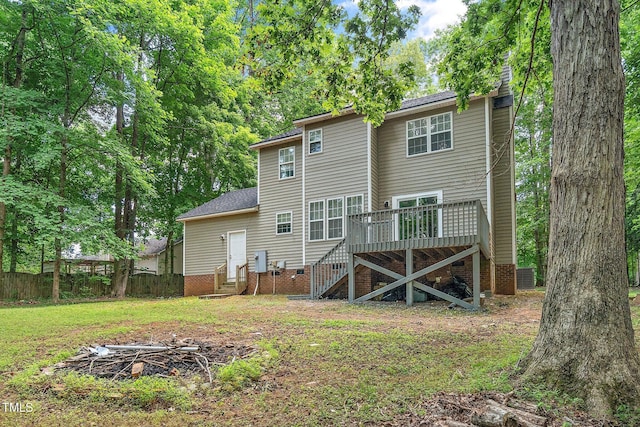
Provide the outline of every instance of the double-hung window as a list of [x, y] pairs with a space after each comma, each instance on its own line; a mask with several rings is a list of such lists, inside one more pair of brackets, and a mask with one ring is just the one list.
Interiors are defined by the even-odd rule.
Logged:
[[411, 156], [420, 154], [429, 153], [452, 148], [452, 112], [445, 113], [423, 118], [407, 121], [407, 155]]
[[321, 201], [309, 202], [309, 240], [313, 241], [316, 240], [324, 240], [324, 202], [322, 199]]
[[295, 147], [287, 147], [279, 150], [279, 178], [282, 179], [290, 178], [295, 176]]
[[292, 214], [293, 213], [289, 212], [276, 213], [276, 234], [290, 234], [292, 231]]
[[322, 152], [322, 129], [315, 129], [317, 130], [312, 130], [308, 132], [309, 146], [309, 154], [319, 153]]
[[343, 238], [343, 198], [336, 198], [334, 199], [328, 199], [327, 202], [327, 238], [332, 239]]
[[363, 195], [357, 195], [355, 196], [350, 196], [346, 197], [346, 215], [358, 214], [363, 212]]

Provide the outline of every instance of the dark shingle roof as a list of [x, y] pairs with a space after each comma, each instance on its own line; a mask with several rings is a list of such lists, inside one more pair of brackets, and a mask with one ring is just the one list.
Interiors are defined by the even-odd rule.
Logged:
[[224, 194], [181, 215], [177, 218], [178, 220], [223, 213], [252, 208], [258, 206], [257, 199], [257, 187], [233, 191]]
[[422, 97], [403, 101], [400, 108], [395, 111], [400, 111], [408, 109], [441, 101], [454, 98], [456, 97], [455, 92], [451, 91], [443, 92]]
[[270, 137], [259, 142], [259, 143], [263, 143], [272, 141], [286, 138], [302, 134], [302, 128], [295, 128], [293, 129], [278, 135]]

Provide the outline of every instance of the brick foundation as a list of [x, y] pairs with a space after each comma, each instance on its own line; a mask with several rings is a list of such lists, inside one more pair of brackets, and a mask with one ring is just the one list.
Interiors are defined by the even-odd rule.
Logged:
[[[492, 290], [494, 294], [514, 295], [516, 287], [516, 266], [512, 264], [494, 266], [491, 261], [481, 257], [480, 269], [481, 283], [481, 291]], [[310, 293], [310, 266], [305, 266], [303, 274], [299, 274], [297, 269], [285, 269], [275, 276], [275, 294], [301, 295]], [[454, 265], [449, 265], [428, 274], [425, 279], [431, 283], [436, 283], [438, 276], [441, 283], [447, 283], [454, 275], [463, 278], [471, 287], [473, 276], [473, 269], [472, 256], [468, 256]], [[389, 283], [394, 280], [381, 273], [359, 265], [356, 270], [355, 289], [356, 299], [374, 290], [374, 286], [379, 282]], [[184, 281], [184, 296], [214, 294], [214, 275], [207, 275], [185, 276]], [[259, 283], [258, 294], [274, 294], [274, 277], [272, 272], [259, 274]], [[404, 261], [395, 260], [384, 264], [385, 268], [403, 275], [406, 274]], [[415, 259], [414, 272], [433, 264], [442, 259]], [[253, 294], [256, 286], [258, 273], [248, 272], [248, 285], [246, 294]], [[347, 298], [348, 293], [346, 283], [333, 292], [333, 296], [339, 298]], [[425, 283], [424, 277], [417, 280]]]
[[214, 277], [213, 273], [208, 275], [202, 275], [184, 276], [184, 296], [192, 296], [212, 294], [214, 293]]
[[495, 294], [508, 295], [515, 295], [516, 289], [516, 266], [513, 264], [504, 264], [500, 265], [495, 265], [495, 287], [493, 291]]
[[274, 293], [274, 277], [275, 279], [275, 294], [295, 295], [310, 294], [310, 266], [304, 267], [304, 274], [298, 274], [298, 269], [289, 269], [281, 270], [278, 275], [273, 275], [273, 272], [261, 273], [249, 272], [247, 294], [253, 294], [256, 286], [258, 275], [259, 279], [258, 294], [270, 294]]

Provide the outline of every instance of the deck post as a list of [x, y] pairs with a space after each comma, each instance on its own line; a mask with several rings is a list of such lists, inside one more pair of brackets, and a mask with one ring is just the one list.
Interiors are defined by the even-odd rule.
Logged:
[[[408, 276], [413, 273], [413, 253], [411, 248], [406, 249], [405, 259], [406, 269], [406, 275]], [[406, 284], [406, 306], [413, 306], [413, 281], [408, 281]]]
[[480, 251], [475, 251], [472, 256], [473, 268], [473, 304], [476, 309], [480, 309]]
[[348, 302], [352, 304], [355, 299], [355, 273], [354, 254], [350, 252], [348, 254], [347, 270], [348, 284]]

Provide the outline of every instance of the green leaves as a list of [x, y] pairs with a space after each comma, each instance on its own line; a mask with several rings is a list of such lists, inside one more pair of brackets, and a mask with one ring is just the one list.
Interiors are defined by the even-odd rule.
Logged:
[[316, 92], [323, 101], [324, 109], [336, 112], [349, 105], [375, 125], [381, 124], [386, 112], [398, 108], [408, 89], [412, 88], [413, 70], [409, 63], [403, 63], [392, 69], [384, 66], [392, 45], [406, 37], [407, 31], [414, 27], [420, 14], [419, 8], [413, 6], [403, 13], [392, 0], [365, 0], [358, 2], [358, 12], [349, 18], [345, 11], [328, 0], [316, 2], [267, 0], [259, 5], [260, 21], [249, 33], [250, 54], [245, 60], [268, 90], [275, 91], [286, 81], [293, 78], [298, 67], [302, 67], [320, 76], [323, 82]]

